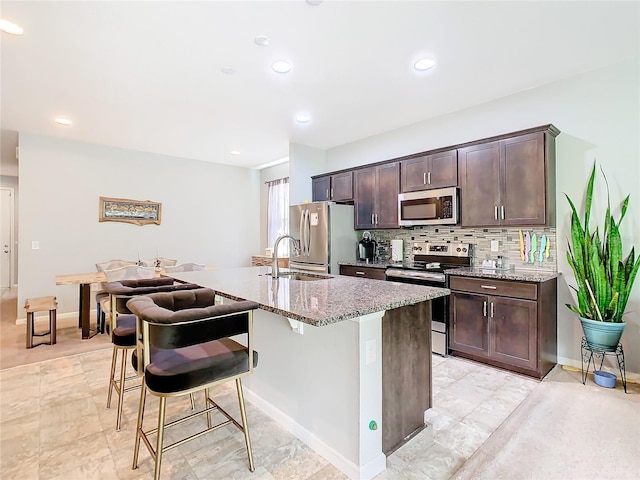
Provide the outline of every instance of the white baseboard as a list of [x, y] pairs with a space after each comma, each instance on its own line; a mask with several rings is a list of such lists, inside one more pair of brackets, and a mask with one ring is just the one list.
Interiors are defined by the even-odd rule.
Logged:
[[[73, 319], [77, 323], [79, 316], [78, 312], [69, 312], [65, 313], [57, 313], [56, 318], [56, 323], [60, 324], [61, 319], [63, 321], [70, 319]], [[49, 319], [48, 312], [43, 312], [45, 313], [35, 315], [34, 320], [36, 324], [43, 323], [47, 323], [48, 325]], [[21, 318], [17, 318], [15, 324], [18, 325], [26, 325], [26, 316]], [[95, 318], [95, 316], [96, 309], [90, 310], [90, 316], [92, 313]]]
[[248, 388], [244, 387], [244, 391], [248, 400], [267, 415], [277, 422], [288, 431], [304, 442], [317, 453], [327, 460], [352, 480], [370, 480], [386, 469], [386, 457], [382, 452], [375, 459], [360, 467], [346, 458], [341, 454], [276, 407], [253, 392]]

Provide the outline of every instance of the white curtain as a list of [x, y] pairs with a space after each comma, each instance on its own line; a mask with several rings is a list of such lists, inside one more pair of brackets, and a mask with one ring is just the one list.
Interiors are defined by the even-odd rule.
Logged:
[[[268, 182], [268, 246], [273, 247], [274, 243], [278, 236], [290, 233], [289, 232], [289, 177]], [[278, 254], [279, 257], [289, 257], [289, 240], [280, 242]]]

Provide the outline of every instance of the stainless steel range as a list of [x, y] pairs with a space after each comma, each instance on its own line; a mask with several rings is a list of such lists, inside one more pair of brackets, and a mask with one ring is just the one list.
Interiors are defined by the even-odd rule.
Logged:
[[[413, 242], [412, 247], [413, 261], [400, 267], [391, 267], [386, 270], [386, 279], [392, 281], [448, 288], [448, 276], [444, 274], [445, 270], [461, 267], [468, 267], [471, 263], [471, 244], [457, 243], [423, 242]], [[449, 296], [432, 300], [432, 351], [444, 356], [448, 355], [449, 302]]]

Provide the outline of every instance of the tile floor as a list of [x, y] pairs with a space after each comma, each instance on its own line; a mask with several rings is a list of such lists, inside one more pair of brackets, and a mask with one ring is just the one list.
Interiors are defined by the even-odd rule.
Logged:
[[[131, 469], [134, 428], [138, 397], [138, 390], [126, 394], [122, 431], [115, 432], [115, 404], [109, 411], [105, 407], [111, 350], [101, 350], [0, 370], [0, 478], [37, 480], [152, 479], [153, 464], [147, 452], [142, 445], [138, 470]], [[453, 357], [444, 358], [433, 355], [434, 408], [427, 412], [426, 419], [432, 425], [388, 457], [387, 468], [377, 479], [448, 479], [514, 409], [539, 383], [534, 380]], [[346, 478], [342, 473], [248, 402], [247, 406], [256, 470], [253, 474], [248, 471], [242, 435], [234, 427], [227, 427], [181, 446], [167, 453], [163, 462], [162, 478], [166, 480], [250, 478], [255, 480], [290, 479], [328, 480]], [[221, 405], [237, 416], [235, 390], [230, 387], [220, 387], [218, 392]], [[176, 415], [188, 408], [187, 398], [169, 401], [168, 415]], [[149, 420], [153, 418], [156, 399], [148, 403]], [[189, 429], [188, 422], [177, 429]]]

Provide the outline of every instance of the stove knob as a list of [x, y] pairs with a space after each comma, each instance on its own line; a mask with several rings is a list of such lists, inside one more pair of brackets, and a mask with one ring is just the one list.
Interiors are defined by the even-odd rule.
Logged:
[[458, 246], [456, 249], [457, 252], [460, 252], [461, 250], [460, 246], [459, 248]]
[[467, 247], [463, 248], [463, 252], [467, 253], [465, 252], [467, 252], [467, 248], [465, 248]]

